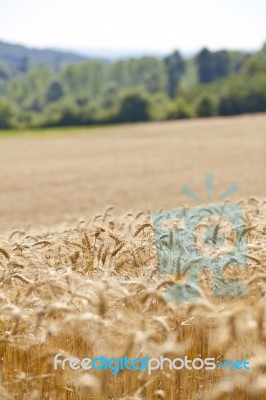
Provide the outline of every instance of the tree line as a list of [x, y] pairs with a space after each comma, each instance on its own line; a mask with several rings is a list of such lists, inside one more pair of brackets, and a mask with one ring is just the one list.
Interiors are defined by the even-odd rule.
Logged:
[[178, 50], [163, 58], [155, 57], [145, 57], [125, 59], [112, 62], [93, 60], [72, 64], [66, 64], [56, 71], [47, 65], [32, 66], [29, 60], [24, 60], [24, 65], [17, 70], [7, 63], [0, 62], [0, 128], [19, 128], [103, 124], [202, 117], [208, 117], [218, 115], [233, 115], [266, 111], [266, 44], [261, 50], [251, 53], [224, 50], [213, 52], [204, 47], [196, 56], [184, 59]]

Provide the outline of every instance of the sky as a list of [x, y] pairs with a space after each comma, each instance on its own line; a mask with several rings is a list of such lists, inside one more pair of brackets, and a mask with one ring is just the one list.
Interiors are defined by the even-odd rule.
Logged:
[[151, 52], [166, 53], [175, 49], [187, 52], [195, 51], [205, 46], [213, 50], [224, 48], [235, 49], [251, 50], [260, 48], [266, 39], [266, 0], [260, 0], [130, 0], [43, 0], [0, 0], [0, 40], [42, 48], [47, 47], [78, 50], [94, 50], [144, 52]]

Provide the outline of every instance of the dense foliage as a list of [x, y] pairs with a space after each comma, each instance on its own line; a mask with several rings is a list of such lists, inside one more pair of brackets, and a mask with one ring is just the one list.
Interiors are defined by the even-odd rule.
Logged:
[[91, 60], [64, 64], [57, 70], [50, 65], [33, 65], [30, 59], [21, 57], [18, 68], [11, 63], [0, 62], [0, 128], [80, 125], [174, 119], [197, 117], [208, 117], [218, 115], [233, 115], [266, 111], [266, 45], [261, 50], [252, 54], [224, 50], [215, 52], [203, 48], [195, 57], [184, 59], [177, 50], [163, 59], [149, 56], [138, 58], [132, 58], [109, 62], [98, 60]]

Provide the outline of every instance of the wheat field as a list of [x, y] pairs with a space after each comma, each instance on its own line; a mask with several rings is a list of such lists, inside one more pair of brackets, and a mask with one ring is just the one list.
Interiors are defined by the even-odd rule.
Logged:
[[187, 184], [200, 196], [206, 198], [204, 186], [204, 172], [211, 172], [215, 174], [214, 194], [216, 198], [235, 180], [240, 189], [234, 196], [234, 201], [254, 196], [265, 198], [266, 158], [266, 115], [262, 115], [221, 118], [128, 125], [100, 128], [69, 128], [65, 131], [31, 132], [27, 135], [20, 133], [16, 135], [0, 137], [0, 180], [1, 184], [0, 201], [0, 232], [40, 225], [51, 226], [71, 218], [90, 217], [95, 214], [101, 213], [112, 203], [118, 214], [134, 211], [144, 210], [153, 212], [163, 208], [170, 210], [187, 201], [181, 191], [182, 185]]
[[[265, 116], [206, 120], [191, 122], [152, 124], [79, 132], [75, 135], [1, 138], [1, 180], [3, 188], [1, 195], [0, 277], [0, 398], [16, 400], [85, 400], [130, 399], [231, 400], [266, 399], [266, 242], [265, 157]], [[248, 264], [243, 268], [226, 266], [224, 273], [226, 278], [241, 279], [248, 287], [247, 297], [229, 299], [215, 298], [212, 292], [213, 274], [207, 269], [200, 273], [200, 299], [194, 303], [166, 302], [164, 295], [166, 288], [185, 280], [186, 276], [175, 274], [164, 276], [159, 273], [151, 214], [161, 209], [186, 209], [192, 205], [177, 189], [187, 182], [200, 195], [204, 194], [202, 173], [208, 171], [214, 172], [217, 177], [216, 196], [235, 179], [241, 190], [228, 201], [240, 204], [244, 210], [244, 230], [247, 243]], [[107, 357], [170, 357], [214, 357], [218, 359], [248, 359], [251, 365], [250, 371], [196, 370], [171, 370], [166, 367], [150, 375], [145, 371], [121, 371], [115, 376], [108, 370], [89, 373], [67, 368], [63, 371], [54, 369], [53, 360], [58, 352], [65, 357], [92, 358], [103, 354]]]

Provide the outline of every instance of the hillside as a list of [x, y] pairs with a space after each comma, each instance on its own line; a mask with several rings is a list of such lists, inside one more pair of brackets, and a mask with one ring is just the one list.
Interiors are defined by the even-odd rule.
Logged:
[[87, 59], [87, 57], [78, 55], [70, 52], [63, 52], [55, 50], [47, 49], [42, 49], [30, 48], [20, 45], [7, 43], [0, 40], [0, 62], [4, 62], [10, 64], [15, 70], [23, 72], [27, 69], [27, 65], [30, 64], [38, 66], [43, 65], [50, 65], [54, 70], [58, 70], [62, 65], [72, 63], [78, 63], [83, 61]]

